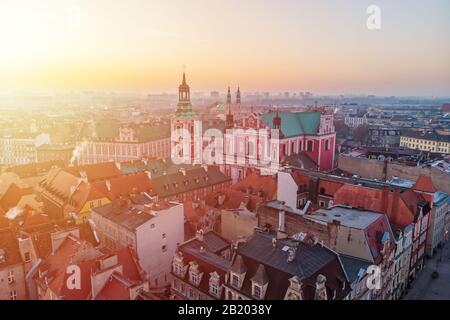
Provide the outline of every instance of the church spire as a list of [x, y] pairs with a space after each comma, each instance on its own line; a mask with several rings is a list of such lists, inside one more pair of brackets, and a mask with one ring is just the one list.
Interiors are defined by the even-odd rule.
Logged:
[[231, 105], [231, 95], [230, 86], [228, 86], [227, 99], [227, 105]]
[[227, 104], [228, 112], [226, 116], [226, 121], [225, 126], [226, 124], [226, 129], [230, 129], [233, 128], [234, 124], [234, 120], [233, 115], [231, 111], [231, 93], [229, 85], [228, 87], [227, 100]]
[[238, 86], [236, 97], [236, 103], [239, 104], [241, 103], [241, 98], [240, 87]]

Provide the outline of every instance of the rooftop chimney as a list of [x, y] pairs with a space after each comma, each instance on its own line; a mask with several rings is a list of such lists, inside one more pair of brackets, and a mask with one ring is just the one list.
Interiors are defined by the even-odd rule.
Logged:
[[203, 230], [201, 229], [197, 231], [196, 234], [196, 239], [201, 242], [203, 242], [204, 239]]
[[291, 262], [295, 260], [296, 253], [297, 251], [297, 247], [291, 247], [293, 246], [289, 247], [288, 251], [288, 255], [287, 262]]

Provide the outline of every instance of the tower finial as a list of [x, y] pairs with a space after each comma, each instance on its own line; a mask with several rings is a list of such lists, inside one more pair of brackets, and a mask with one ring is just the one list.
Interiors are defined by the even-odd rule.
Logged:
[[185, 70], [186, 68], [185, 64], [183, 64], [183, 79], [182, 83], [185, 84], [186, 84]]

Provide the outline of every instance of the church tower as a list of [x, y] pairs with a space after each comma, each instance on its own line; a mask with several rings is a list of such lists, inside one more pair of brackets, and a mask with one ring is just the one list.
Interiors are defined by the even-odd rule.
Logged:
[[190, 100], [190, 88], [188, 84], [186, 83], [186, 79], [185, 72], [183, 72], [183, 77], [182, 82], [179, 86], [179, 101], [177, 105], [176, 116], [177, 117], [188, 118], [195, 117], [196, 115], [194, 111], [192, 110], [192, 106]]
[[241, 117], [241, 96], [240, 87], [238, 86], [236, 97], [236, 104], [238, 116]]
[[230, 129], [234, 127], [234, 121], [232, 112], [231, 107], [231, 96], [230, 87], [228, 87], [227, 100], [227, 106], [228, 112], [226, 116], [226, 129]]
[[[201, 121], [197, 121], [197, 114], [193, 111], [190, 99], [190, 88], [186, 81], [186, 76], [184, 71], [183, 73], [182, 82], [179, 86], [178, 91], [179, 91], [177, 109], [174, 117], [171, 122], [171, 132], [176, 134], [179, 138], [181, 135], [181, 130], [189, 133], [190, 137], [189, 148], [184, 148], [182, 152], [179, 152], [179, 156], [183, 158], [186, 163], [190, 162], [195, 159], [199, 159], [198, 153], [201, 152], [202, 142], [197, 140], [195, 136], [196, 133], [201, 135], [202, 131], [201, 125]], [[188, 142], [184, 138], [180, 138], [176, 141], [171, 140], [171, 150], [173, 150], [177, 144]], [[199, 126], [199, 128], [195, 128], [195, 126]]]

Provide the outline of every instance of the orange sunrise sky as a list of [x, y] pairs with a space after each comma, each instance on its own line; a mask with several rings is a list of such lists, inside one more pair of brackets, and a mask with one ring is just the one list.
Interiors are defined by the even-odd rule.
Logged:
[[[407, 0], [388, 1], [340, 0], [221, 1], [217, 0], [162, 1], [142, 0], [115, 1], [111, 0], [1, 0], [0, 8], [0, 91], [29, 90], [110, 90], [140, 92], [176, 91], [184, 63], [192, 91], [223, 90], [229, 84], [234, 87], [239, 84], [244, 91], [310, 91], [323, 94], [356, 93], [387, 95], [450, 95], [450, 1], [444, 0], [421, 1]], [[367, 6], [377, 4], [381, 10], [381, 30], [369, 30], [366, 26]]]

